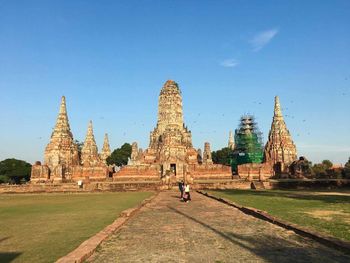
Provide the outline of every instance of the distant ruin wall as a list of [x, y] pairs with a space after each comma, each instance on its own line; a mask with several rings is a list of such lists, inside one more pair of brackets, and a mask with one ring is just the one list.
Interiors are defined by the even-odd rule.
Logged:
[[158, 177], [160, 180], [160, 170], [158, 165], [153, 166], [147, 165], [128, 165], [123, 167], [119, 170], [119, 171], [113, 174], [113, 178], [127, 176], [141, 176]]
[[80, 180], [102, 181], [108, 179], [109, 171], [107, 166], [86, 167], [84, 166], [71, 166], [67, 168], [61, 165], [57, 165], [52, 171], [47, 165], [38, 165], [36, 164], [32, 166], [31, 175], [31, 183], [50, 183], [57, 182], [55, 183], [70, 182], [76, 182]]
[[195, 179], [204, 178], [219, 178], [221, 177], [228, 178], [232, 177], [231, 167], [219, 164], [203, 164], [201, 165], [189, 165], [188, 167], [188, 171], [189, 175]]
[[250, 163], [246, 164], [238, 165], [238, 169], [237, 169], [239, 177], [244, 179], [251, 180], [265, 180], [273, 176], [273, 170], [272, 166], [268, 163], [260, 163], [262, 164], [256, 163]]

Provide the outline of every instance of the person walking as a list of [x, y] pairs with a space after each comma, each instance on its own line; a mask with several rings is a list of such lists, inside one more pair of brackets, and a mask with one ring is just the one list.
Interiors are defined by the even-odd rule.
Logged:
[[184, 189], [184, 183], [181, 179], [181, 181], [179, 181], [178, 185], [180, 192], [181, 195], [180, 198], [183, 199]]
[[185, 196], [184, 201], [187, 202], [191, 201], [190, 190], [190, 185], [187, 183], [185, 186]]

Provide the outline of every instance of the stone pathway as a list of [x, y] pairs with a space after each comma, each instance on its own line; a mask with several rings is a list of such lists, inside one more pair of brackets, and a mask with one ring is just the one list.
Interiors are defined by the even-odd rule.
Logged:
[[119, 230], [103, 243], [88, 261], [93, 262], [215, 262], [350, 262], [350, 257], [336, 250], [328, 248], [310, 239], [301, 237], [293, 232], [247, 215], [236, 209], [196, 193], [192, 193], [193, 202], [185, 203], [179, 201], [177, 192], [161, 192], [152, 202], [144, 207]]

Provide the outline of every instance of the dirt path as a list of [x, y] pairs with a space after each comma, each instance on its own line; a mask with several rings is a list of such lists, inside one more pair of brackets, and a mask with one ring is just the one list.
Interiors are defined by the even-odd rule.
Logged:
[[314, 241], [300, 236], [291, 231], [286, 230], [269, 223], [244, 214], [238, 210], [193, 192], [193, 201], [189, 203], [183, 203], [179, 201], [177, 192], [161, 192], [157, 198], [141, 209], [139, 213], [128, 221], [122, 228], [108, 239], [89, 260], [95, 262], [223, 262], [350, 262], [350, 257], [332, 249], [326, 247]]

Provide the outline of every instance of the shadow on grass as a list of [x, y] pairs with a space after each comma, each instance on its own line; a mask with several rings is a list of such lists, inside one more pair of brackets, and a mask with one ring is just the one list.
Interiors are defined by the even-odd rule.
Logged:
[[270, 190], [266, 191], [246, 190], [216, 190], [212, 192], [219, 192], [234, 196], [235, 195], [255, 196], [276, 197], [281, 197], [298, 199], [309, 200], [316, 200], [321, 201], [327, 203], [350, 203], [350, 196], [339, 195], [324, 193], [311, 194], [313, 193], [311, 191], [310, 194], [306, 193], [299, 193], [296, 191], [278, 191]]
[[7, 252], [9, 253], [4, 252], [0, 252], [0, 263], [6, 263], [11, 262], [20, 255], [23, 253], [17, 252]]
[[243, 249], [248, 251], [263, 259], [268, 262], [350, 262], [350, 256], [323, 246], [315, 241], [310, 241], [317, 243], [310, 246], [305, 241], [309, 239], [305, 239], [300, 243], [301, 236], [298, 242], [292, 242], [285, 238], [282, 238], [278, 236], [260, 233], [255, 235], [239, 235], [233, 232], [228, 232], [219, 230], [208, 222], [204, 222], [173, 207], [168, 206], [169, 209], [189, 219], [213, 232], [233, 244], [239, 246]]

